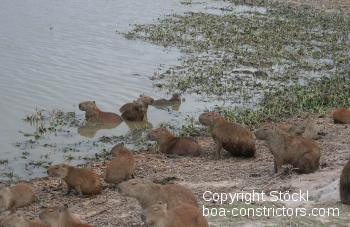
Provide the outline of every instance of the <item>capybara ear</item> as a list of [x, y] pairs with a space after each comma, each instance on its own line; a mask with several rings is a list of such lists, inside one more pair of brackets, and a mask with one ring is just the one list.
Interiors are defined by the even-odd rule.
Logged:
[[94, 104], [97, 104], [95, 103], [97, 102], [93, 101]]

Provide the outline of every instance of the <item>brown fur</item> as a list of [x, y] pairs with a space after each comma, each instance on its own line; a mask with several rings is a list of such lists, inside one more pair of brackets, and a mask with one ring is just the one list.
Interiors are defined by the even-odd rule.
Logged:
[[215, 158], [219, 158], [222, 148], [223, 148], [235, 156], [252, 157], [255, 155], [255, 142], [252, 134], [249, 130], [238, 124], [230, 122], [223, 118], [219, 113], [213, 112], [208, 112], [200, 115], [199, 118], [200, 123], [206, 126], [209, 126], [211, 134], [217, 146], [215, 154]]
[[348, 161], [344, 167], [341, 174], [340, 179], [340, 198], [342, 203], [345, 204], [350, 205], [350, 161]]
[[92, 227], [94, 226], [88, 224], [84, 224], [70, 213], [67, 207], [53, 207], [51, 208], [47, 208], [44, 210], [39, 214], [39, 218], [45, 223], [50, 225], [50, 227]]
[[48, 175], [54, 177], [59, 177], [64, 180], [68, 187], [67, 193], [74, 189], [78, 192], [80, 196], [87, 195], [93, 195], [98, 194], [102, 191], [102, 187], [99, 175], [96, 174], [93, 170], [86, 168], [79, 168], [71, 166], [64, 164], [60, 164], [58, 165], [54, 165], [48, 168]]
[[160, 147], [160, 151], [161, 153], [178, 155], [189, 156], [199, 156], [201, 152], [201, 149], [199, 145], [194, 139], [190, 137], [182, 138], [177, 137], [165, 128], [158, 128], [152, 130], [149, 135], [149, 139], [155, 141], [157, 141]]
[[152, 97], [144, 95], [140, 95], [138, 99], [136, 101], [129, 103], [124, 104], [120, 109], [119, 109], [121, 113], [123, 113], [128, 110], [132, 110], [135, 106], [137, 102], [141, 101], [143, 103], [147, 105], [151, 105], [154, 101], [154, 99]]
[[171, 98], [167, 100], [168, 99], [162, 99], [154, 100], [153, 104], [151, 105], [155, 106], [158, 106], [173, 105], [177, 103], [181, 103], [181, 98], [179, 94], [173, 94]]
[[198, 207], [191, 206], [186, 204], [180, 205], [174, 208], [168, 209], [166, 204], [160, 202], [146, 209], [146, 222], [148, 227], [207, 227], [209, 226], [207, 221], [202, 215]]
[[146, 116], [148, 108], [148, 104], [144, 103], [141, 101], [135, 101], [132, 106], [130, 106], [122, 113], [122, 117], [124, 120], [133, 121], [142, 121], [146, 119]]
[[334, 123], [345, 124], [350, 124], [350, 110], [345, 108], [341, 108], [336, 110], [333, 112], [333, 117]]
[[18, 208], [26, 206], [36, 201], [36, 198], [34, 190], [31, 184], [25, 183], [19, 183], [14, 186], [10, 187], [5, 187], [0, 190], [0, 211], [3, 210], [10, 210], [12, 214]]
[[135, 161], [133, 155], [130, 150], [126, 148], [123, 144], [118, 144], [112, 148], [111, 152], [115, 157], [107, 164], [106, 169], [106, 173], [104, 178], [107, 183], [119, 184], [121, 182], [130, 179], [133, 175], [136, 166]]
[[16, 214], [12, 214], [4, 219], [1, 223], [1, 226], [4, 227], [50, 227], [49, 225], [45, 225], [45, 224], [38, 221], [29, 220], [25, 218], [22, 216]]
[[94, 121], [102, 123], [111, 123], [118, 124], [122, 122], [122, 118], [118, 115], [116, 113], [106, 112], [101, 111], [97, 106], [95, 102], [96, 101], [86, 101], [79, 104], [79, 108], [81, 111], [85, 111], [85, 114], [86, 120], [90, 121]]
[[255, 133], [256, 138], [262, 140], [266, 140], [268, 146], [270, 150], [274, 157], [274, 167], [275, 173], [281, 172], [283, 164], [291, 164], [295, 168], [297, 173], [310, 173], [316, 171], [319, 167], [319, 162], [321, 153], [319, 147], [313, 140], [298, 136], [294, 136], [280, 130], [276, 130], [272, 129], [262, 128], [263, 129], [258, 129]]
[[141, 179], [131, 179], [131, 180], [123, 182], [119, 185], [119, 190], [122, 195], [135, 198], [139, 201], [140, 205], [145, 209], [155, 204], [160, 201], [167, 204], [168, 208], [172, 208], [184, 203], [194, 206], [198, 206], [197, 200], [195, 196], [192, 191], [183, 186], [175, 184], [162, 185], [154, 183], [150, 181]]
[[313, 120], [309, 117], [308, 118], [304, 120], [301, 124], [298, 124], [293, 126], [288, 129], [288, 132], [293, 135], [297, 135], [301, 136], [305, 138], [316, 140], [320, 138], [320, 134], [319, 136], [320, 131]]

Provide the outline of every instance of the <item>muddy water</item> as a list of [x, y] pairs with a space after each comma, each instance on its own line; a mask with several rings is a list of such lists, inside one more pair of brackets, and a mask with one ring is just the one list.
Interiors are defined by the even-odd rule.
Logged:
[[[22, 133], [32, 133], [33, 128], [22, 121], [25, 115], [31, 113], [36, 109], [60, 109], [64, 111], [74, 111], [79, 117], [84, 114], [77, 109], [78, 102], [86, 100], [95, 100], [103, 110], [116, 112], [122, 104], [132, 100], [142, 93], [156, 97], [162, 97], [166, 95], [152, 87], [152, 81], [148, 79], [159, 69], [176, 63], [181, 54], [175, 49], [166, 49], [137, 40], [127, 40], [115, 30], [124, 31], [130, 29], [130, 24], [139, 23], [150, 23], [158, 17], [168, 14], [190, 10], [207, 10], [219, 12], [205, 4], [196, 4], [188, 6], [172, 0], [131, 0], [127, 1], [117, 0], [62, 0], [58, 1], [50, 0], [2, 0], [0, 10], [0, 110], [0, 130], [1, 158], [0, 171], [2, 180], [11, 177], [26, 179], [44, 175], [44, 168], [32, 167], [30, 163], [51, 162], [62, 162], [67, 154], [56, 148], [104, 136], [122, 135], [131, 130], [124, 123], [113, 129], [100, 130], [90, 138], [80, 135], [76, 128], [68, 132], [44, 137], [39, 144], [46, 146], [32, 145]], [[186, 115], [195, 115], [201, 110], [216, 104], [200, 102], [197, 97], [188, 96], [178, 111], [161, 110], [150, 107], [148, 114], [148, 119], [154, 127], [162, 122], [175, 121], [180, 122]], [[100, 149], [90, 149], [90, 147], [80, 147], [74, 155], [78, 160], [86, 156], [92, 156]]]

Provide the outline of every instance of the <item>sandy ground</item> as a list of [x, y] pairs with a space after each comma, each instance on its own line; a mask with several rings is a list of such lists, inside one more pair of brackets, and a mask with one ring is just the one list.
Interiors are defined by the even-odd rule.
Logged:
[[[316, 172], [311, 174], [299, 175], [290, 171], [286, 168], [286, 173], [279, 176], [273, 176], [273, 157], [262, 141], [257, 141], [257, 154], [255, 158], [246, 159], [230, 157], [227, 153], [219, 160], [212, 160], [212, 155], [214, 144], [211, 138], [207, 137], [197, 138], [204, 150], [202, 157], [195, 158], [168, 158], [153, 151], [136, 153], [137, 167], [136, 176], [140, 178], [147, 178], [153, 180], [160, 180], [167, 177], [177, 177], [176, 183], [185, 185], [193, 190], [201, 204], [210, 207], [215, 207], [220, 205], [206, 202], [202, 198], [202, 194], [208, 190], [215, 192], [234, 192], [254, 190], [261, 190], [265, 191], [278, 190], [296, 192], [300, 189], [309, 190], [311, 201], [287, 205], [293, 207], [339, 207], [341, 211], [341, 217], [335, 220], [331, 218], [318, 218], [319, 223], [337, 223], [336, 226], [349, 226], [350, 207], [339, 204], [338, 182], [341, 169], [350, 157], [350, 129], [348, 125], [334, 125], [329, 117], [316, 118], [317, 123], [325, 135], [318, 143], [322, 149], [322, 153], [320, 169]], [[73, 212], [89, 223], [99, 226], [143, 226], [140, 216], [142, 211], [136, 200], [123, 197], [116, 190], [106, 188], [102, 194], [92, 198], [80, 198], [73, 195], [65, 196], [65, 188], [60, 187], [58, 179], [48, 178], [42, 178], [32, 181], [40, 198], [39, 202], [27, 208], [19, 209], [18, 213], [24, 214], [29, 217], [37, 217], [41, 207], [68, 204]], [[208, 217], [211, 226], [262, 226], [272, 223], [289, 226], [290, 220], [263, 218], [242, 217], [238, 219]], [[104, 167], [103, 163], [96, 163], [91, 166], [100, 173]], [[287, 123], [300, 121], [300, 119], [291, 119]], [[311, 219], [312, 224], [317, 219]], [[265, 204], [254, 204], [257, 206]], [[300, 226], [309, 226], [301, 224]]]

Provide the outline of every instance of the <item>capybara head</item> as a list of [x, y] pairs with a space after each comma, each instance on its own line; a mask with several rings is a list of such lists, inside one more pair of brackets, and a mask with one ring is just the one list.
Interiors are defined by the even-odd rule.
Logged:
[[132, 180], [125, 181], [119, 184], [118, 187], [120, 194], [130, 197], [138, 199], [142, 198], [145, 196], [149, 196], [155, 193], [154, 189], [156, 186], [156, 184], [148, 180], [140, 179], [130, 179]]
[[81, 102], [79, 105], [79, 109], [82, 111], [88, 111], [96, 108], [96, 104], [95, 101], [84, 101], [86, 102]]
[[27, 220], [22, 216], [18, 214], [12, 214], [5, 218], [1, 221], [0, 226], [5, 227], [21, 227], [28, 226]]
[[171, 101], [181, 101], [181, 97], [180, 94], [176, 93], [174, 93], [171, 98]]
[[265, 128], [259, 128], [261, 129], [257, 129], [254, 133], [256, 138], [260, 140], [267, 140], [274, 132], [274, 130], [273, 129]]
[[154, 101], [154, 99], [152, 97], [144, 95], [140, 95], [138, 99], [139, 100], [145, 104], [147, 105], [151, 105]]
[[40, 220], [44, 223], [47, 224], [52, 225], [57, 224], [59, 220], [68, 210], [68, 208], [66, 207], [51, 207], [43, 210], [39, 215]]
[[154, 141], [158, 141], [159, 140], [165, 135], [169, 134], [170, 132], [165, 128], [158, 128], [151, 130], [151, 131], [148, 136], [150, 140]]
[[162, 218], [166, 218], [167, 208], [167, 204], [162, 202], [159, 202], [151, 206], [145, 210], [146, 219], [146, 223], [151, 226], [156, 224], [158, 222], [158, 224], [162, 224], [158, 221], [161, 221]]
[[204, 125], [207, 126], [213, 125], [213, 124], [217, 118], [218, 119], [222, 118], [223, 117], [219, 114], [221, 113], [215, 112], [204, 112], [206, 113], [202, 113], [199, 117], [199, 122]]
[[121, 143], [119, 143], [112, 147], [111, 152], [112, 154], [116, 154], [121, 150], [125, 148], [125, 146], [123, 142]]
[[58, 177], [63, 178], [67, 176], [69, 171], [70, 166], [65, 164], [57, 164], [59, 165], [54, 165], [49, 167], [47, 171], [48, 175], [52, 177]]

